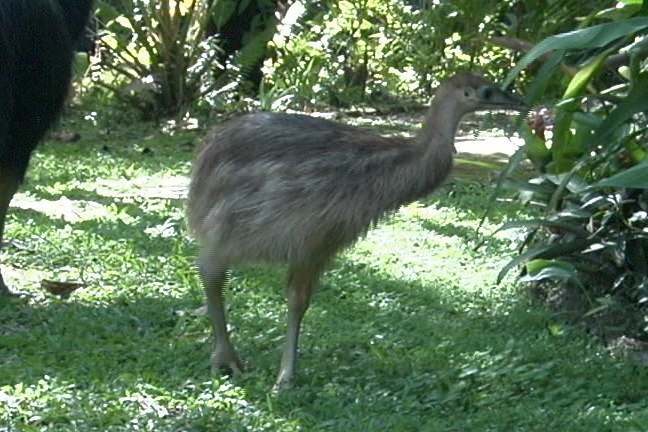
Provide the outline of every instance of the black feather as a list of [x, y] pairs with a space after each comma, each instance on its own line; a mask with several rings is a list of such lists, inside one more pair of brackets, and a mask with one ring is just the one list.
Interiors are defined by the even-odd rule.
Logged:
[[[68, 91], [72, 73], [73, 48], [77, 38], [81, 36], [89, 16], [92, 0], [1, 0], [0, 5], [0, 200], [0, 243], [2, 238], [6, 213], [10, 201], [23, 178], [33, 151], [60, 114]], [[8, 292], [0, 273], [0, 294]]]

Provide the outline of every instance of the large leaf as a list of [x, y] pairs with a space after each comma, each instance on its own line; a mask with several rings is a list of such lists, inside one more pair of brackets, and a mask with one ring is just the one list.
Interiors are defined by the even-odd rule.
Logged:
[[620, 172], [608, 178], [602, 180], [595, 185], [599, 187], [614, 187], [629, 188], [648, 189], [648, 162], [645, 162]]
[[578, 271], [571, 263], [560, 260], [554, 260], [536, 259], [527, 263], [527, 274], [519, 280], [523, 282], [534, 282], [548, 279], [555, 280], [573, 280], [578, 281]]
[[216, 27], [219, 30], [229, 21], [236, 11], [237, 6], [237, 2], [233, 0], [216, 0], [211, 4], [210, 13]]
[[556, 116], [554, 124], [551, 152], [552, 154], [552, 161], [547, 170], [555, 174], [560, 174], [570, 170], [575, 162], [575, 159], [568, 156], [573, 136], [572, 119], [573, 121], [573, 113], [565, 110], [558, 110]]
[[596, 14], [596, 18], [601, 18], [613, 20], [626, 19], [632, 16], [635, 16], [639, 11], [641, 13], [643, 0], [619, 0], [615, 6], [607, 9], [602, 10]]
[[648, 72], [644, 72], [638, 76], [626, 98], [603, 120], [595, 132], [593, 139], [595, 143], [603, 142], [617, 131], [619, 127], [637, 113], [648, 111]]
[[560, 34], [547, 38], [542, 41], [527, 53], [520, 61], [509, 73], [504, 83], [504, 87], [508, 86], [519, 72], [542, 56], [550, 52], [557, 50], [591, 49], [604, 47], [613, 42], [619, 39], [648, 28], [648, 17], [638, 17], [630, 19], [602, 24], [583, 29]]
[[529, 261], [537, 258], [550, 259], [568, 255], [572, 253], [582, 251], [596, 241], [593, 239], [580, 239], [566, 243], [555, 243], [539, 246], [533, 249], [528, 250], [514, 258], [505, 265], [499, 273], [497, 277], [497, 283], [499, 283], [510, 270]]
[[574, 224], [562, 221], [543, 219], [534, 219], [532, 220], [521, 220], [511, 221], [504, 224], [499, 228], [495, 232], [516, 228], [532, 228], [547, 227], [570, 232], [584, 238], [589, 237], [591, 233], [583, 228], [582, 228], [581, 224]]
[[588, 84], [593, 78], [605, 61], [609, 54], [607, 51], [595, 57], [592, 61], [577, 72], [570, 82], [567, 89], [564, 94], [563, 98], [565, 99], [572, 98], [581, 94]]
[[560, 50], [551, 54], [546, 60], [542, 66], [535, 75], [533, 80], [530, 84], [526, 91], [525, 98], [525, 102], [530, 105], [534, 104], [546, 94], [547, 89], [552, 82], [555, 82], [554, 74], [562, 62], [565, 52], [564, 50]]

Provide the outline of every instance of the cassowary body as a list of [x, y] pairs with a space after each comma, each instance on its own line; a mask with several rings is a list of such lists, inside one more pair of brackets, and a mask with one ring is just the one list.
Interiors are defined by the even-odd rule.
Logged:
[[387, 213], [430, 193], [444, 181], [452, 167], [455, 131], [464, 114], [481, 109], [520, 107], [522, 102], [495, 88], [480, 75], [460, 74], [441, 84], [430, 109], [426, 124], [414, 139], [387, 138], [353, 127], [302, 115], [262, 113], [245, 115], [225, 123], [208, 136], [194, 166], [188, 204], [189, 223], [202, 245], [199, 266], [215, 337], [213, 362], [216, 367], [239, 371], [242, 367], [227, 334], [223, 303], [223, 293], [228, 267], [243, 262], [286, 263], [289, 268], [288, 297], [289, 311], [287, 339], [276, 388], [290, 387], [295, 374], [297, 343], [300, 324], [322, 270], [333, 255], [342, 248], [351, 244]]
[[[84, 29], [89, 15], [92, 0], [1, 0], [0, 5], [0, 245], [2, 241], [6, 214], [9, 204], [24, 177], [32, 152], [59, 115], [67, 95], [72, 72], [73, 45]], [[0, 295], [10, 293], [0, 273]]]

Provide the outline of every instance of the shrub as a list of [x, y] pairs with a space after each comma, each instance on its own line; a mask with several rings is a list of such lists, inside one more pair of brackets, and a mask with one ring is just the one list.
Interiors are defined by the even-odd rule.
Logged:
[[98, 55], [94, 57], [93, 72], [93, 81], [112, 97], [121, 100], [134, 107], [146, 117], [178, 114], [194, 101], [215, 89], [213, 70], [223, 66], [217, 62], [218, 48], [216, 37], [205, 37], [204, 30], [210, 17], [208, 2], [204, 0], [164, 0], [155, 2], [147, 0], [124, 0], [119, 2], [103, 1], [98, 2], [97, 16], [102, 24], [98, 34]]
[[605, 1], [597, 0], [575, 9], [570, 1], [533, 0], [528, 2], [463, 0], [459, 1], [339, 0], [327, 2], [308, 2], [298, 0], [292, 6], [271, 43], [272, 52], [265, 64], [266, 88], [278, 88], [277, 93], [293, 93], [293, 105], [301, 109], [304, 105], [321, 103], [342, 106], [368, 102], [377, 103], [394, 101], [395, 97], [427, 98], [442, 79], [460, 70], [480, 69], [496, 77], [503, 77], [512, 66], [512, 58], [508, 51], [490, 42], [494, 36], [507, 35], [519, 38], [546, 34], [552, 30], [568, 28], [576, 23], [580, 13], [586, 13]]
[[620, 320], [631, 316], [635, 321], [630, 325], [638, 331], [648, 332], [648, 162], [646, 155], [648, 148], [648, 73], [646, 65], [648, 50], [648, 18], [640, 3], [628, 0], [623, 8], [602, 11], [595, 16], [606, 21], [601, 24], [547, 38], [539, 43], [511, 72], [509, 80], [539, 57], [548, 56], [546, 62], [529, 86], [528, 101], [534, 103], [540, 101], [544, 90], [561, 68], [571, 76], [561, 99], [556, 105], [552, 137], [548, 137], [542, 127], [522, 126], [526, 144], [509, 161], [508, 174], [525, 156], [533, 161], [539, 172], [539, 176], [524, 182], [503, 175], [499, 185], [516, 188], [526, 201], [541, 208], [544, 216], [536, 220], [511, 222], [501, 228], [525, 227], [529, 230], [519, 255], [501, 270], [500, 278], [517, 265], [525, 265], [524, 281], [559, 283], [562, 287], [580, 290], [588, 304], [587, 316], [605, 315]]

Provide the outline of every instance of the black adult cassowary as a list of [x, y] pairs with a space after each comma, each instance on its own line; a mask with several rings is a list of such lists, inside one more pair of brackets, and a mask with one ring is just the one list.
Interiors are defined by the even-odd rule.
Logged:
[[[10, 202], [25, 174], [31, 154], [60, 113], [69, 88], [72, 71], [73, 45], [85, 27], [93, 0], [0, 0], [0, 240], [1, 244], [7, 210]], [[10, 292], [0, 274], [0, 296]]]

